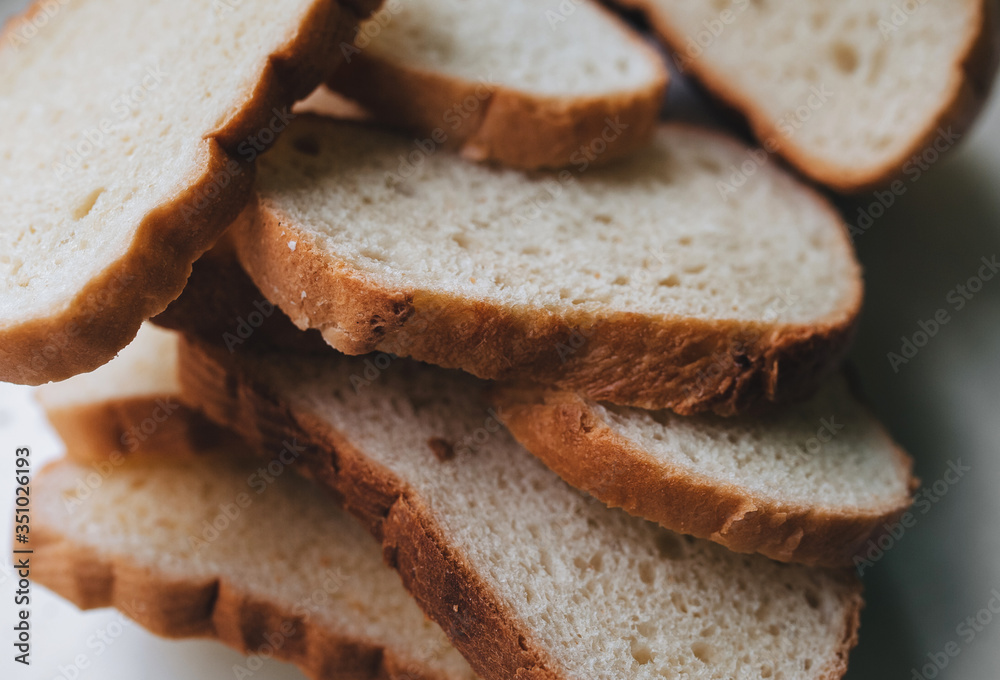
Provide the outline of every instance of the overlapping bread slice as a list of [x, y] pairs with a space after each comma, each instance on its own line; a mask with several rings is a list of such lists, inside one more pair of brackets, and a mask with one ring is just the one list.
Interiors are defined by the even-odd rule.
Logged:
[[[67, 445], [70, 459], [54, 463], [33, 479], [32, 578], [84, 608], [115, 606], [156, 634], [172, 638], [213, 637], [242, 652], [291, 661], [313, 678], [471, 680], [476, 676], [436, 625], [428, 621], [401, 585], [398, 576], [384, 564], [377, 543], [316, 484], [290, 473], [280, 459], [262, 471], [235, 436], [218, 431], [208, 445], [204, 426], [190, 410], [177, 404], [176, 384], [163, 367], [176, 364], [176, 334], [144, 328], [121, 356], [93, 374], [48, 387], [43, 404]], [[155, 430], [148, 427], [166, 403], [176, 406]], [[117, 437], [134, 430], [145, 434], [135, 448]], [[101, 377], [102, 386], [79, 380]]]
[[718, 183], [749, 157], [746, 148], [717, 134], [688, 126], [663, 125], [647, 148], [620, 162], [585, 172], [527, 173], [464, 163], [456, 156], [439, 151], [404, 169], [399, 158], [410, 151], [407, 138], [367, 127], [303, 116], [260, 163], [256, 202], [238, 220], [234, 233], [239, 258], [258, 287], [301, 328], [318, 328], [330, 345], [351, 355], [379, 350], [466, 371], [483, 378], [546, 384], [614, 403], [688, 413], [710, 410], [726, 415], [803, 392], [839, 360], [855, 326], [862, 295], [860, 271], [841, 220], [824, 200], [771, 165], [761, 167], [734, 197], [719, 191]]
[[379, 119], [414, 131], [429, 148], [456, 147], [469, 159], [495, 161], [521, 168], [555, 167], [606, 161], [638, 147], [648, 139], [657, 121], [667, 82], [667, 72], [660, 56], [610, 12], [591, 0], [579, 0], [571, 4], [557, 0], [390, 0], [358, 29], [354, 47], [344, 43], [345, 65], [329, 81], [332, 88], [357, 101]]
[[498, 680], [512, 678], [609, 679], [782, 677], [788, 679], [841, 677], [855, 636], [861, 602], [858, 581], [850, 574], [777, 563], [758, 555], [740, 555], [707, 541], [684, 537], [610, 508], [570, 487], [514, 442], [479, 395], [483, 385], [471, 377], [396, 359], [368, 378], [364, 361], [334, 354], [322, 360], [290, 354], [246, 355], [188, 340], [181, 344], [180, 376], [184, 397], [219, 422], [235, 429], [262, 451], [274, 454], [290, 436], [309, 443], [301, 458], [314, 477], [331, 487], [381, 542], [388, 562], [399, 571], [407, 588], [482, 677]]
[[666, 411], [647, 411], [598, 403], [573, 394], [533, 390], [498, 390], [494, 398], [499, 416], [521, 443], [567, 481], [610, 505], [652, 520], [672, 530], [709, 539], [741, 552], [759, 552], [777, 560], [836, 566], [850, 565], [859, 547], [909, 507], [914, 485], [911, 458], [898, 448], [875, 418], [852, 396], [845, 379], [836, 376], [809, 400], [760, 417], [679, 416]]
[[251, 191], [254, 158], [289, 124], [288, 106], [329, 75], [341, 59], [338, 43], [376, 3], [371, 0], [149, 0], [83, 0], [74, 2], [35, 1], [25, 13], [9, 21], [0, 39], [0, 122], [6, 132], [0, 140], [0, 318], [0, 380], [36, 385], [93, 369], [112, 358], [135, 335], [142, 320], [162, 310], [181, 290], [191, 265], [243, 208]]
[[[595, 402], [576, 394], [538, 389], [495, 388], [490, 391], [497, 415], [522, 443], [565, 480], [610, 505], [657, 522], [673, 530], [713, 540], [737, 551], [760, 552], [778, 560], [838, 566], [851, 563], [857, 548], [911, 504], [912, 462], [851, 392], [844, 377], [832, 378], [815, 397], [757, 417], [676, 416], [666, 411], [648, 411]], [[286, 316], [276, 309], [261, 315], [265, 299], [239, 267], [227, 238], [199, 260], [184, 292], [155, 322], [233, 349], [265, 348], [312, 355], [330, 351], [316, 335], [297, 331]], [[361, 358], [364, 369], [354, 380], [359, 386], [377, 377], [392, 360], [387, 354]]]
[[657, 31], [676, 54], [681, 68], [698, 76], [708, 89], [744, 114], [763, 145], [780, 152], [804, 174], [844, 192], [870, 189], [901, 175], [910, 180], [956, 142], [978, 114], [992, 86], [1000, 50], [1000, 32], [994, 0], [956, 0], [952, 2], [896, 2], [892, 0], [854, 0], [833, 3], [822, 0], [719, 0], [618, 0], [621, 4], [643, 10]]

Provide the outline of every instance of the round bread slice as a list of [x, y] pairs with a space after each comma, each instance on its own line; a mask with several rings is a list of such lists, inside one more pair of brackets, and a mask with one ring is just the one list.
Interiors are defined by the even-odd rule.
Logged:
[[212, 3], [201, 0], [78, 0], [73, 2], [40, 0], [7, 24], [0, 39], [0, 123], [8, 133], [0, 137], [0, 274], [0, 380], [33, 385], [63, 379], [106, 363], [135, 336], [141, 322], [164, 308], [181, 290], [195, 258], [210, 246], [246, 204], [252, 187], [254, 159], [292, 119], [287, 107], [327, 77], [342, 58], [336, 45], [376, 3], [371, 0], [221, 0]]
[[381, 351], [467, 371], [482, 378], [549, 385], [621, 405], [730, 414], [801, 394], [838, 362], [858, 318], [863, 290], [860, 270], [841, 220], [824, 200], [771, 165], [761, 166], [735, 196], [719, 190], [731, 167], [751, 162], [752, 151], [721, 135], [685, 125], [663, 125], [650, 145], [632, 157], [585, 172], [523, 172], [466, 163], [445, 151], [414, 157], [408, 138], [359, 125], [302, 117], [259, 164], [258, 199], [234, 226], [238, 258], [258, 287], [301, 328], [319, 328], [328, 344], [350, 355]]
[[329, 81], [331, 87], [361, 104], [379, 120], [409, 129], [434, 146], [457, 148], [468, 158], [524, 168], [556, 167], [610, 160], [645, 143], [656, 125], [669, 77], [661, 56], [615, 16], [592, 0], [406, 0], [390, 0], [358, 29], [355, 46], [343, 45], [345, 64]]
[[674, 531], [705, 538], [741, 552], [759, 552], [776, 560], [833, 566], [850, 566], [858, 549], [908, 508], [917, 482], [911, 475], [912, 461], [893, 441], [873, 416], [851, 396], [845, 379], [838, 377], [827, 383], [815, 397], [777, 413], [755, 418], [683, 417], [667, 411], [648, 411], [597, 403], [574, 394], [542, 391], [497, 390], [497, 413], [517, 439], [565, 480], [611, 506], [654, 521]]
[[778, 152], [809, 177], [846, 193], [872, 189], [898, 178], [911, 181], [958, 141], [977, 116], [991, 90], [1000, 56], [1000, 31], [995, 0], [954, 0], [943, 2], [880, 0], [849, 0], [831, 3], [826, 0], [716, 0], [619, 0], [620, 4], [641, 9], [674, 53], [681, 69], [693, 73], [714, 95], [744, 114], [764, 147]]

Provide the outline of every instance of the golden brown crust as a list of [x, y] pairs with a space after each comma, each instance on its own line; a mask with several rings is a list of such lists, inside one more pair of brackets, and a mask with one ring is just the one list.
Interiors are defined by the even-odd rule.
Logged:
[[[684, 415], [708, 411], [727, 416], [794, 399], [808, 393], [841, 359], [853, 335], [861, 307], [863, 287], [857, 264], [853, 290], [836, 313], [810, 324], [788, 325], [648, 316], [631, 313], [609, 313], [600, 317], [559, 315], [548, 310], [506, 306], [487, 301], [408, 288], [391, 288], [315, 246], [311, 237], [265, 201], [259, 199], [248, 207], [233, 226], [239, 260], [256, 284], [302, 328], [319, 328], [328, 344], [349, 355], [380, 351], [466, 371], [484, 379], [542, 385], [581, 393], [594, 400], [650, 409], [668, 408]], [[839, 220], [829, 205], [816, 196], [817, 206]], [[844, 252], [853, 252], [844, 229]], [[291, 239], [297, 242], [294, 251], [287, 246]]]
[[[751, 95], [744, 93], [735, 84], [739, 75], [722, 73], [714, 69], [703, 59], [690, 60], [687, 67], [713, 94], [744, 116], [759, 140], [768, 140], [796, 168], [814, 180], [843, 193], [854, 193], [873, 190], [888, 184], [902, 175], [905, 163], [924, 149], [937, 137], [939, 128], [951, 127], [959, 136], [969, 129], [987, 100], [1000, 60], [1000, 33], [994, 0], [982, 0], [979, 6], [980, 20], [977, 29], [965, 42], [965, 48], [956, 56], [952, 84], [937, 110], [930, 113], [922, 130], [914, 136], [910, 146], [877, 167], [848, 167], [833, 164], [819, 156], [811, 155], [778, 130], [777, 123], [758, 104]], [[666, 13], [658, 10], [656, 0], [616, 0], [619, 4], [643, 12], [666, 45], [677, 52], [683, 48], [686, 37], [670, 20]]]
[[124, 556], [108, 556], [61, 533], [58, 529], [37, 523], [31, 528], [32, 578], [84, 609], [113, 606], [153, 633], [168, 638], [208, 637], [216, 639], [246, 655], [259, 654], [293, 663], [314, 679], [340, 678], [382, 680], [456, 680], [401, 657], [391, 647], [318, 624], [316, 617], [304, 617], [285, 604], [264, 600], [222, 578], [195, 579], [162, 571]]
[[240, 363], [221, 350], [185, 339], [180, 344], [180, 375], [183, 393], [211, 419], [232, 428], [258, 451], [268, 451], [290, 436], [309, 444], [302, 458], [310, 476], [332, 489], [347, 510], [358, 518], [382, 544], [387, 562], [401, 575], [404, 585], [431, 619], [436, 622], [481, 677], [491, 680], [566, 680], [530, 632], [485, 585], [463, 555], [446, 541], [444, 530], [402, 480], [370, 460], [324, 423], [292, 410], [240, 368]]
[[[518, 441], [570, 484], [593, 495], [608, 505], [656, 522], [673, 531], [711, 540], [738, 552], [758, 552], [779, 561], [834, 567], [850, 566], [858, 549], [885, 524], [898, 518], [910, 504], [908, 492], [885, 507], [861, 511], [802, 504], [781, 503], [734, 484], [724, 484], [657, 459], [617, 433], [579, 395], [557, 392], [502, 389], [493, 391], [498, 413]], [[911, 459], [894, 446], [900, 471], [910, 480]]]
[[236, 443], [237, 438], [178, 401], [180, 395], [163, 393], [63, 406], [43, 406], [47, 418], [59, 436], [67, 445], [67, 457], [79, 463], [97, 463], [110, 460], [118, 465], [128, 455], [175, 456], [209, 447]]
[[[623, 24], [620, 19], [595, 3], [607, 20], [628, 33], [630, 40], [657, 68], [657, 78], [644, 88], [602, 97], [548, 97], [484, 81], [471, 81], [380, 57], [362, 48], [328, 81], [331, 88], [358, 102], [378, 120], [431, 138], [436, 129], [444, 138], [443, 146], [459, 150], [465, 157], [478, 161], [493, 161], [512, 167], [530, 169], [562, 167], [582, 163], [603, 163], [635, 150], [648, 140], [658, 119], [668, 81], [668, 73], [659, 55]], [[580, 152], [594, 144], [603, 151], [591, 155]], [[604, 130], [626, 128], [613, 134]]]
[[[243, 107], [203, 140], [202, 167], [193, 168], [187, 189], [147, 214], [136, 227], [128, 253], [77, 293], [66, 309], [0, 329], [0, 380], [33, 385], [61, 379], [97, 368], [108, 361], [135, 336], [142, 321], [163, 310], [167, 303], [180, 294], [195, 259], [211, 245], [250, 199], [254, 167], [237, 153], [238, 144], [265, 125], [275, 107], [289, 104], [310, 91], [333, 71], [340, 57], [337, 38], [347, 36], [360, 19], [355, 10], [344, 8], [334, 0], [317, 0], [303, 17], [298, 31], [287, 44], [270, 56], [258, 82], [242, 103]], [[29, 18], [41, 10], [45, 0], [37, 0], [21, 17]], [[375, 3], [360, 0], [355, 4], [369, 12]], [[7, 23], [2, 38], [17, 25], [18, 18]]]
[[[404, 584], [431, 619], [438, 623], [479, 674], [489, 680], [568, 680], [562, 670], [550, 660], [525, 626], [490, 591], [464, 556], [450, 543], [428, 507], [391, 472], [373, 463], [315, 415], [295, 410], [253, 376], [252, 364], [195, 341], [184, 340], [181, 344], [179, 364], [182, 388], [211, 419], [233, 428], [259, 451], [273, 451], [290, 436], [309, 443], [303, 459], [311, 477], [333, 489], [348, 511], [360, 519], [383, 545], [387, 562], [400, 573]], [[844, 579], [846, 604], [842, 642], [829, 666], [818, 671], [817, 677], [827, 680], [839, 679], [846, 670], [848, 654], [857, 641], [858, 618], [863, 604], [860, 582], [850, 572], [830, 572], [831, 576]]]

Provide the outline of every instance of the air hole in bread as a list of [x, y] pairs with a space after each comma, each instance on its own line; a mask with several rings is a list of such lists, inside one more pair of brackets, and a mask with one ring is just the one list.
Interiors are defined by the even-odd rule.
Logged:
[[714, 650], [710, 644], [699, 640], [691, 645], [691, 650], [695, 657], [704, 663], [711, 664]]
[[652, 652], [648, 645], [633, 639], [631, 642], [631, 653], [636, 662], [640, 665], [646, 665], [652, 661]]
[[80, 220], [88, 216], [105, 190], [103, 187], [91, 192], [77, 207], [73, 213], [73, 218], [76, 220]]

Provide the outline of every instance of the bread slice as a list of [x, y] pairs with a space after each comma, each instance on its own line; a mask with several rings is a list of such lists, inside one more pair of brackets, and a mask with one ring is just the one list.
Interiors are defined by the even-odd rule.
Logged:
[[981, 109], [993, 84], [1000, 48], [995, 2], [991, 0], [956, 0], [952, 2], [896, 2], [892, 0], [856, 0], [832, 3], [823, 0], [758, 2], [751, 0], [618, 0], [621, 4], [643, 10], [656, 30], [675, 53], [680, 67], [698, 76], [709, 90], [745, 115], [764, 147], [780, 152], [803, 173], [838, 190], [849, 192], [871, 189], [898, 177], [911, 180], [957, 141]]
[[836, 566], [848, 566], [859, 548], [908, 508], [916, 481], [911, 477], [912, 460], [898, 448], [874, 417], [852, 397], [844, 378], [831, 380], [816, 397], [775, 414], [757, 418], [681, 417], [666, 411], [646, 411], [597, 403], [573, 394], [540, 391], [502, 390], [495, 395], [496, 411], [518, 440], [570, 484], [588, 492], [609, 505], [655, 521], [672, 530], [712, 540], [739, 552], [759, 552], [777, 560]]
[[238, 214], [250, 196], [254, 159], [289, 122], [288, 106], [327, 77], [341, 59], [337, 43], [374, 4], [374, 0], [182, 0], [54, 2], [39, 0], [7, 24], [0, 41], [0, 121], [9, 132], [0, 139], [0, 212], [5, 215], [0, 237], [0, 380], [36, 385], [93, 369], [109, 360], [134, 337], [142, 320], [162, 310], [182, 289], [191, 264]]
[[391, 0], [358, 29], [354, 47], [344, 43], [345, 65], [333, 75], [329, 86], [361, 104], [379, 120], [409, 129], [421, 137], [415, 142], [460, 149], [467, 158], [523, 168], [558, 167], [608, 161], [647, 142], [660, 113], [668, 78], [662, 58], [610, 12], [591, 0], [578, 0], [571, 4], [554, 0]]
[[[472, 680], [476, 675], [435, 624], [426, 619], [383, 560], [377, 543], [316, 484], [289, 473], [265, 483], [253, 462], [232, 449], [173, 449], [154, 437], [142, 455], [123, 458], [102, 478], [93, 464], [63, 460], [50, 465], [32, 480], [32, 578], [85, 609], [114, 606], [154, 633], [168, 638], [213, 637], [249, 656], [243, 671], [250, 672], [271, 657], [295, 663], [311, 678]], [[87, 480], [97, 478], [102, 483], [89, 487]], [[68, 441], [71, 453], [77, 442]]]
[[514, 441], [481, 399], [482, 384], [470, 377], [391, 358], [370, 362], [332, 354], [324, 360], [287, 354], [247, 356], [187, 340], [181, 344], [180, 377], [184, 397], [214, 420], [234, 428], [260, 451], [275, 451], [281, 440], [297, 436], [304, 448], [300, 459], [315, 477], [331, 487], [382, 543], [386, 558], [424, 609], [483, 678], [619, 679], [779, 677], [793, 679], [841, 677], [854, 642], [861, 603], [859, 585], [853, 574], [778, 563], [756, 555], [739, 555], [710, 542], [681, 536], [606, 506], [568, 486]]
[[466, 164], [448, 153], [431, 154], [399, 175], [400, 155], [410, 151], [407, 139], [367, 127], [303, 117], [261, 162], [256, 201], [234, 226], [238, 256], [257, 286], [301, 328], [318, 328], [328, 343], [349, 355], [379, 351], [461, 369], [487, 379], [537, 382], [619, 404], [689, 413], [708, 410], [728, 414], [802, 393], [840, 359], [858, 317], [862, 293], [861, 273], [841, 221], [825, 201], [771, 166], [762, 167], [738, 197], [723, 201], [717, 186], [731, 165], [746, 161], [748, 150], [717, 134], [686, 126], [663, 125], [648, 149], [618, 163], [583, 173], [525, 173]]

